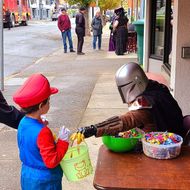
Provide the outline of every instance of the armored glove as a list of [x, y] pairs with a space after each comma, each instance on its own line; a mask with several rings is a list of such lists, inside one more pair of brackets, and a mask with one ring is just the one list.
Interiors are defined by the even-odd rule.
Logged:
[[78, 129], [77, 133], [82, 133], [83, 134], [85, 138], [92, 137], [90, 136], [96, 135], [97, 131], [97, 128], [93, 125], [90, 126], [82, 127]]
[[65, 126], [61, 127], [60, 131], [59, 132], [58, 138], [64, 141], [70, 142], [69, 141], [69, 137], [71, 133], [69, 129], [64, 127]]
[[94, 135], [97, 137], [99, 137], [105, 135], [115, 135], [122, 131], [123, 129], [123, 123], [121, 119], [117, 116], [114, 116], [100, 123], [94, 125], [83, 127], [78, 129], [78, 132], [83, 133], [85, 137], [86, 138], [90, 137]]

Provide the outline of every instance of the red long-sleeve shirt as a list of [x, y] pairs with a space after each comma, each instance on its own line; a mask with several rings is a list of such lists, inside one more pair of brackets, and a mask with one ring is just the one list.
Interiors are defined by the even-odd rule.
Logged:
[[55, 168], [60, 162], [66, 153], [67, 149], [68, 149], [68, 145], [69, 143], [65, 141], [63, 141], [59, 139], [58, 140], [56, 144], [55, 143], [52, 132], [51, 131], [48, 127], [44, 127], [40, 132], [38, 136], [37, 143], [38, 147], [40, 151], [40, 153], [44, 162], [46, 166], [46, 167], [51, 168]]
[[63, 14], [59, 16], [58, 19], [58, 27], [61, 32], [66, 30], [71, 29], [71, 23], [68, 15], [65, 14], [64, 16]]

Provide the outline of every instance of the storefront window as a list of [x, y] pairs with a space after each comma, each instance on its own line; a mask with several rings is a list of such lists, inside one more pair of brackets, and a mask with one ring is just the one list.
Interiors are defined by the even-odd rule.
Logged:
[[164, 42], [165, 24], [166, 0], [158, 0], [153, 3], [152, 16], [153, 19], [152, 20], [153, 27], [152, 28], [152, 50], [151, 54], [152, 54], [159, 59], [163, 59], [164, 51]]
[[169, 70], [171, 66], [171, 60], [169, 60], [169, 54], [171, 54], [172, 46], [172, 31], [171, 18], [172, 11], [173, 1], [169, 0], [152, 0], [152, 10], [151, 29], [151, 48], [150, 57], [161, 60], [163, 61], [163, 65], [164, 63]]
[[170, 17], [170, 21], [169, 26], [170, 24], [169, 33], [169, 61], [168, 62], [171, 68], [172, 58], [172, 43], [173, 29], [173, 8], [174, 4], [173, 0], [171, 2], [171, 4]]
[[163, 57], [164, 51], [164, 39], [165, 23], [165, 11], [166, 7], [165, 5], [165, 1], [161, 4], [157, 2], [156, 18], [155, 35], [155, 50], [154, 54], [157, 56]]

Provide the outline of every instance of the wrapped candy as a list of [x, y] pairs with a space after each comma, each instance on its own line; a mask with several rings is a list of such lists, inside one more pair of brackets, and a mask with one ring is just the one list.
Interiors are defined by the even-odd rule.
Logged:
[[142, 139], [143, 150], [144, 154], [148, 156], [149, 157], [159, 159], [169, 159], [177, 157], [180, 154], [181, 150], [181, 145], [183, 142], [183, 138], [180, 136], [176, 134], [168, 132], [149, 132], [151, 133], [146, 133]]
[[115, 137], [119, 137], [126, 138], [130, 138], [139, 137], [137, 136], [142, 135], [142, 131], [141, 131], [137, 128], [133, 128], [133, 129], [123, 132], [121, 132], [118, 134], [119, 135]]
[[145, 134], [144, 139], [145, 137], [145, 141], [150, 143], [153, 144], [158, 144], [165, 145], [174, 144], [179, 142], [182, 140], [179, 137], [179, 135], [173, 133], [163, 132], [165, 133], [155, 132], [152, 132]]

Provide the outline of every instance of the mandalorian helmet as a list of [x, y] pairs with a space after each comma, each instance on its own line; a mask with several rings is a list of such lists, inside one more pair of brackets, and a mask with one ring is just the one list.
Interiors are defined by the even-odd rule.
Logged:
[[148, 79], [140, 65], [136, 63], [132, 62], [126, 64], [119, 68], [117, 72], [115, 77], [116, 79], [116, 83], [118, 87], [119, 92], [123, 101], [123, 103], [128, 103], [128, 104], [134, 101], [139, 95], [143, 93], [146, 88], [148, 84]]

